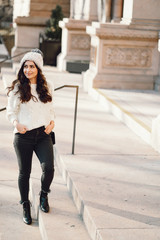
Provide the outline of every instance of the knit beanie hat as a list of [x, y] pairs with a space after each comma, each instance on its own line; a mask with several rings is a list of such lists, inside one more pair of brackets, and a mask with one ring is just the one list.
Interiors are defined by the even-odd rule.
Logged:
[[40, 69], [42, 70], [43, 68], [43, 53], [38, 49], [32, 49], [32, 50], [24, 55], [20, 62], [20, 67], [22, 66], [25, 61], [33, 61], [39, 68]]

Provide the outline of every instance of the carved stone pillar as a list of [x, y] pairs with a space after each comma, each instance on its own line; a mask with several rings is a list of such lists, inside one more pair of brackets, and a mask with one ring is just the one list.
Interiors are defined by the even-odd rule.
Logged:
[[82, 19], [87, 20], [97, 20], [97, 0], [70, 0], [70, 18], [80, 20]]
[[[15, 43], [13, 48], [12, 49], [12, 56], [13, 56], [17, 55], [26, 51], [29, 51], [30, 49], [39, 47], [39, 36], [40, 32], [43, 32], [45, 25], [46, 20], [47, 22], [47, 18], [35, 17], [17, 17], [15, 21], [16, 25], [15, 36]], [[14, 61], [18, 61], [23, 57], [21, 56], [20, 56], [13, 59]]]
[[122, 17], [123, 5], [123, 0], [115, 0], [113, 1], [112, 10], [112, 21], [115, 22], [120, 22]]
[[62, 20], [59, 24], [62, 29], [62, 48], [61, 52], [57, 58], [57, 66], [59, 70], [66, 70], [72, 72], [80, 72], [85, 71], [87, 70], [89, 66], [90, 56], [90, 37], [86, 32], [86, 27], [91, 24], [92, 19], [93, 20], [97, 20], [97, 0], [73, 0], [75, 1], [71, 1], [71, 15], [69, 15], [73, 18], [68, 19], [66, 18]]
[[[159, 64], [159, 72], [158, 76], [155, 77], [155, 90], [160, 91], [160, 61]], [[158, 36], [159, 34], [158, 44], [159, 58], [160, 56], [160, 31], [159, 33]]]
[[160, 1], [150, 0], [124, 0], [123, 7], [123, 17], [121, 23], [114, 23], [118, 19], [119, 22], [122, 6], [122, 1], [118, 0], [112, 0], [112, 11], [113, 23], [97, 23], [93, 22], [92, 25], [87, 27], [86, 31], [91, 37], [91, 56], [89, 69], [84, 73], [83, 78], [84, 87], [86, 90], [90, 87], [103, 88], [132, 89], [155, 89], [155, 79], [158, 84], [160, 72], [159, 73], [160, 59], [158, 49], [158, 34], [160, 27], [160, 17], [159, 13], [160, 5]]
[[75, 10], [75, 3], [74, 5], [75, 1], [74, 0], [70, 0], [70, 18], [74, 19], [72, 18], [74, 18]]
[[110, 22], [111, 20], [111, 6], [112, 0], [98, 0], [98, 18], [99, 22], [105, 23], [106, 22]]
[[92, 26], [87, 26], [87, 32], [91, 37], [91, 57], [90, 64], [89, 68], [84, 75], [83, 81], [84, 83], [84, 87], [87, 91], [87, 87], [104, 88], [127, 89], [154, 89], [154, 77], [159, 74], [159, 55], [157, 47], [158, 39], [158, 33], [155, 31], [151, 31], [131, 29], [128, 25], [116, 24], [108, 24], [92, 23]]
[[89, 66], [90, 46], [90, 37], [86, 32], [86, 26], [91, 24], [90, 23], [89, 21], [80, 20], [68, 19], [62, 19], [64, 20], [60, 22], [60, 26], [62, 29], [62, 47], [61, 52], [58, 56], [57, 59], [57, 66], [59, 70], [66, 70], [70, 72], [80, 72], [85, 71], [87, 70]]

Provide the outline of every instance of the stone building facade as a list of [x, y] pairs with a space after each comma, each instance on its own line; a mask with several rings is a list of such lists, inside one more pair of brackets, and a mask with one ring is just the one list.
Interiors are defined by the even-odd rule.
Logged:
[[[58, 64], [59, 69], [65, 70], [67, 66], [67, 62], [82, 61], [89, 59], [89, 69], [84, 73], [83, 78], [84, 85], [86, 90], [92, 86], [98, 88], [138, 89], [152, 89], [159, 88], [159, 78], [160, 56], [158, 50], [158, 46], [160, 26], [160, 0], [113, 0], [81, 1], [76, 1], [72, 1], [74, 12], [73, 11], [69, 19], [64, 19], [60, 26], [63, 28], [62, 51]], [[86, 51], [85, 47], [88, 46], [84, 44], [83, 49], [80, 49], [82, 37], [89, 40], [90, 36], [90, 46]], [[81, 22], [86, 25], [85, 29], [81, 27], [81, 38], [79, 35], [77, 26], [81, 26]], [[90, 2], [90, 7], [87, 12], [81, 6], [87, 3], [85, 2]], [[79, 39], [79, 43], [77, 42], [77, 48], [71, 46], [75, 38]], [[96, 9], [97, 17], [94, 11]], [[79, 12], [81, 8], [83, 11]]]
[[[66, 70], [69, 63], [76, 68], [76, 64], [80, 65], [88, 63], [89, 69], [83, 75], [84, 86], [86, 90], [91, 86], [101, 88], [139, 89], [159, 89], [160, 76], [160, 55], [158, 49], [160, 26], [160, 0], [69, 0], [57, 2], [62, 4], [62, 8], [66, 9], [66, 17], [59, 24], [62, 29], [62, 50], [58, 58], [58, 66], [59, 70]], [[17, 25], [16, 30], [17, 31], [15, 45], [15, 51], [38, 46], [38, 34], [44, 27], [45, 19], [49, 16], [49, 12], [47, 6], [52, 6], [49, 4], [56, 4], [54, 0], [50, 1], [34, 0], [26, 0], [29, 4], [25, 11], [28, 9], [26, 13], [26, 17], [20, 17], [16, 16], [15, 21]]]
[[39, 34], [44, 31], [45, 26], [46, 22], [49, 18], [52, 10], [57, 6], [55, 5], [61, 5], [63, 12], [65, 17], [69, 17], [70, 11], [70, 0], [24, 0], [14, 0], [13, 17], [13, 21], [15, 29], [15, 44], [13, 49], [12, 50], [12, 55], [16, 55], [30, 49], [39, 47]]

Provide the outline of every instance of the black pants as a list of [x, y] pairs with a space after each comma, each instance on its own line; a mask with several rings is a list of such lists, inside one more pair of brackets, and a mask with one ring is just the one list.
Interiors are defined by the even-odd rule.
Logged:
[[45, 127], [40, 127], [27, 132], [24, 134], [16, 133], [15, 135], [14, 142], [14, 146], [18, 161], [19, 169], [19, 173], [18, 184], [20, 192], [21, 200], [21, 202], [28, 201], [29, 193], [29, 183], [30, 175], [32, 167], [32, 160], [33, 152], [35, 152], [40, 162], [42, 170], [41, 183], [41, 190], [48, 192], [50, 191], [50, 186], [54, 176], [54, 162], [53, 147], [52, 143], [51, 136], [46, 134], [44, 131]]

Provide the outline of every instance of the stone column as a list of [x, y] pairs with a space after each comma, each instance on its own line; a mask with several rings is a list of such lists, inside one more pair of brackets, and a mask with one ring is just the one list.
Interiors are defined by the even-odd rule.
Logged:
[[[158, 76], [155, 77], [155, 90], [160, 91], [160, 60], [159, 63], [159, 72]], [[158, 45], [159, 57], [160, 59], [160, 31], [159, 33]]]
[[105, 23], [106, 22], [110, 22], [111, 20], [111, 6], [112, 0], [98, 0], [98, 18], [99, 22]]
[[120, 22], [122, 17], [123, 5], [123, 0], [115, 0], [113, 1], [112, 10], [112, 22]]
[[57, 66], [59, 70], [66, 70], [72, 72], [80, 72], [85, 71], [87, 70], [89, 66], [90, 56], [90, 37], [86, 32], [86, 27], [91, 24], [92, 19], [93, 20], [97, 20], [97, 0], [73, 0], [75, 1], [71, 1], [71, 12], [70, 16], [73, 18], [66, 18], [62, 20], [59, 24], [62, 29], [62, 49], [57, 59]]
[[70, 18], [73, 19], [74, 17], [75, 11], [74, 6], [75, 8], [74, 0], [70, 0]]
[[[38, 17], [17, 17], [15, 21], [16, 25], [15, 38], [15, 43], [13, 48], [12, 49], [12, 56], [14, 56], [29, 50], [33, 48], [38, 48], [39, 46], [39, 36], [40, 32], [43, 32], [47, 18], [46, 19]], [[20, 57], [14, 58], [14, 61], [19, 61], [22, 57], [23, 56], [18, 56]]]
[[[151, 143], [152, 147], [158, 151], [160, 154], [160, 113], [157, 117], [152, 120], [152, 124], [151, 139]], [[159, 65], [159, 77], [158, 75], [155, 79], [155, 90], [160, 91], [160, 62]], [[159, 58], [160, 56], [160, 32], [159, 32], [158, 48], [159, 54]]]

